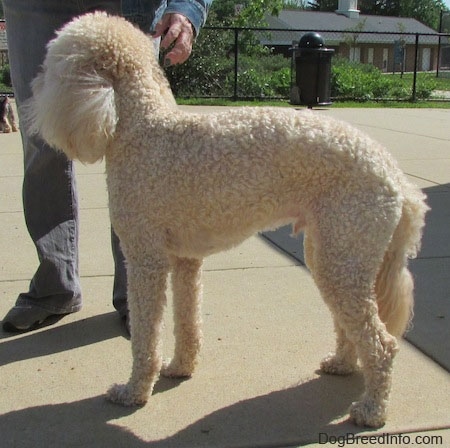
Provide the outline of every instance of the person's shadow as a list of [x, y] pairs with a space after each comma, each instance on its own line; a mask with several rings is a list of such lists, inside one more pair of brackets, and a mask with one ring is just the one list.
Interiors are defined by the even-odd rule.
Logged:
[[1, 347], [0, 366], [12, 363], [62, 352], [96, 343], [102, 341], [111, 339], [122, 335], [128, 338], [123, 327], [120, 322], [116, 312], [112, 312], [94, 316], [62, 325], [47, 328], [43, 331], [26, 333], [17, 338], [15, 334], [0, 332]]

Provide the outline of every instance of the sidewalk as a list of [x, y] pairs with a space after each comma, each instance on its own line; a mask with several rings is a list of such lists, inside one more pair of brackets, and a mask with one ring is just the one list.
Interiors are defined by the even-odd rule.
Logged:
[[[321, 375], [318, 369], [321, 358], [334, 347], [334, 337], [330, 315], [302, 262], [301, 241], [292, 239], [284, 229], [251, 238], [238, 248], [206, 259], [204, 270], [204, 345], [200, 364], [193, 378], [187, 381], [160, 379], [147, 405], [140, 409], [120, 407], [107, 402], [103, 395], [110, 384], [127, 381], [131, 363], [130, 345], [111, 304], [112, 271], [104, 165], [83, 166], [77, 163], [81, 225], [80, 248], [84, 309], [50, 327], [15, 336], [0, 332], [0, 448], [80, 447], [87, 448], [237, 448], [317, 446], [340, 446], [337, 438], [349, 433], [356, 435], [385, 435], [375, 444], [350, 444], [356, 446], [409, 446], [420, 444], [439, 447], [450, 446], [450, 355], [449, 351], [450, 229], [450, 110], [396, 109], [328, 109], [314, 112], [345, 119], [387, 145], [411, 179], [427, 192], [433, 210], [428, 216], [422, 252], [412, 265], [416, 280], [416, 302], [414, 328], [401, 343], [401, 349], [395, 364], [390, 412], [387, 424], [378, 431], [366, 431], [347, 422], [347, 408], [363, 391], [362, 376], [336, 377]], [[14, 303], [18, 292], [26, 290], [37, 263], [35, 253], [25, 228], [21, 206], [22, 157], [19, 134], [0, 134], [0, 254], [0, 320]], [[165, 352], [170, 357], [173, 346], [170, 304], [166, 317]], [[400, 444], [394, 444], [386, 435], [403, 434]], [[207, 113], [215, 108], [185, 107]], [[425, 443], [435, 436], [442, 438], [442, 443]]]

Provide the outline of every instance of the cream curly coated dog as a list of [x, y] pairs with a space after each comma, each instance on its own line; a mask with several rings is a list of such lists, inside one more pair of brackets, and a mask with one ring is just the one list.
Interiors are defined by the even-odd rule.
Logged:
[[[204, 256], [233, 247], [256, 232], [292, 222], [294, 233], [305, 230], [305, 254], [308, 266], [326, 304], [333, 314], [337, 341], [336, 352], [325, 357], [320, 369], [331, 374], [348, 374], [356, 369], [359, 357], [365, 380], [365, 392], [361, 400], [352, 404], [349, 415], [359, 425], [379, 426], [384, 423], [391, 386], [392, 362], [398, 347], [396, 337], [404, 332], [411, 317], [413, 282], [407, 267], [407, 258], [417, 255], [426, 211], [423, 193], [408, 181], [389, 154], [378, 144], [350, 126], [311, 112], [272, 108], [239, 108], [206, 116], [179, 111], [167, 82], [154, 56], [153, 44], [145, 35], [121, 18], [95, 13], [81, 17], [66, 25], [49, 45], [42, 73], [35, 79], [28, 113], [29, 125], [54, 147], [63, 150], [68, 157], [90, 163], [105, 157], [111, 221], [121, 241], [128, 262], [129, 298], [133, 361], [132, 375], [126, 385], [114, 385], [107, 394], [110, 400], [126, 405], [145, 404], [160, 373], [172, 377], [190, 377], [197, 365], [201, 343], [201, 267]], [[163, 364], [161, 350], [162, 315], [166, 304], [166, 280], [172, 271], [176, 347], [172, 362]]]

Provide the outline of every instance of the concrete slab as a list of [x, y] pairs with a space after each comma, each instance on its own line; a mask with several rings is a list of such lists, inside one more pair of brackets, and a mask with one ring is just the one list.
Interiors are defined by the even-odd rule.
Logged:
[[[41, 448], [48, 445], [50, 439], [55, 446], [112, 447], [134, 446], [179, 447], [245, 447], [298, 445], [317, 441], [320, 433], [337, 435], [366, 433], [346, 421], [347, 406], [363, 391], [362, 377], [358, 374], [343, 378], [320, 375], [317, 370], [321, 357], [333, 347], [333, 334], [330, 316], [307, 272], [296, 266], [208, 271], [204, 274], [205, 300], [203, 313], [205, 340], [201, 362], [195, 376], [187, 382], [161, 380], [147, 406], [141, 409], [125, 409], [106, 403], [103, 395], [108, 385], [128, 378], [130, 364], [129, 342], [123, 337], [118, 318], [112, 311], [109, 298], [111, 277], [83, 278], [86, 308], [51, 327], [16, 337], [1, 336], [2, 400], [0, 404], [0, 430], [5, 446]], [[448, 423], [449, 406], [441, 401], [450, 391], [447, 373], [406, 343], [402, 345], [394, 376], [394, 389], [389, 422], [383, 430], [369, 434], [408, 432], [419, 428], [442, 427]], [[166, 353], [170, 355], [173, 346], [171, 318], [168, 309], [165, 337]], [[411, 375], [411, 364], [416, 372], [426, 372], [426, 384], [423, 375]], [[266, 247], [261, 249], [269, 260], [273, 251]], [[426, 404], [426, 411], [416, 405], [417, 399]], [[10, 283], [11, 294], [18, 286]], [[2, 312], [7, 308], [2, 301]]]
[[[320, 360], [334, 345], [331, 319], [307, 270], [257, 235], [241, 246], [208, 259], [204, 267], [204, 303], [203, 314], [205, 339], [201, 362], [194, 377], [188, 381], [160, 380], [147, 406], [138, 409], [115, 406], [105, 401], [104, 394], [109, 384], [127, 380], [131, 362], [130, 346], [111, 304], [112, 268], [103, 168], [102, 164], [91, 167], [77, 166], [79, 190], [81, 201], [81, 267], [85, 306], [80, 312], [66, 317], [54, 325], [27, 334], [12, 336], [0, 331], [0, 446], [20, 448], [52, 446], [98, 448], [146, 447], [177, 448], [292, 447], [319, 443], [321, 434], [337, 437], [350, 433], [357, 435], [407, 434], [413, 437], [424, 435], [442, 436], [443, 446], [449, 445], [450, 407], [448, 401], [450, 382], [446, 371], [406, 341], [402, 341], [395, 367], [390, 413], [387, 425], [378, 431], [367, 431], [348, 423], [346, 416], [347, 408], [363, 391], [362, 376], [358, 374], [343, 378], [321, 375], [317, 370]], [[34, 250], [28, 238], [20, 210], [20, 181], [6, 178], [21, 175], [20, 145], [5, 145], [7, 134], [0, 134], [0, 194], [9, 196], [0, 212], [0, 252], [3, 258], [0, 273], [0, 317], [14, 304], [17, 293], [27, 288], [30, 274], [35, 269]], [[436, 237], [446, 238], [447, 233], [433, 222], [445, 222], [447, 216], [441, 196], [447, 192], [431, 174], [419, 179], [425, 187], [437, 187], [431, 193], [435, 211], [430, 222], [430, 240], [424, 240], [424, 257], [418, 260], [416, 276], [426, 278], [417, 291], [422, 298], [421, 287], [429, 297], [418, 305], [418, 314], [427, 316], [424, 326], [416, 326], [419, 340], [430, 340], [436, 336], [445, 337], [447, 287], [444, 278], [448, 265], [439, 264], [440, 259], [448, 259], [446, 243], [436, 244]], [[173, 347], [170, 292], [164, 337], [165, 353], [170, 356]], [[376, 124], [385, 117], [358, 110], [354, 115], [363, 125], [374, 116]], [[411, 115], [416, 133], [421, 120], [420, 113]], [[436, 119], [439, 115], [424, 113], [423, 120]], [[395, 125], [402, 126], [398, 117], [391, 120]], [[295, 240], [295, 247], [298, 252], [302, 241]], [[351, 120], [352, 113], [340, 112]]]

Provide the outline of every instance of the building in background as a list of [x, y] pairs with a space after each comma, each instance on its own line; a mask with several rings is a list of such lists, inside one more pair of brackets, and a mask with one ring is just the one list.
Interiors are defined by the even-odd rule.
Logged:
[[[415, 19], [406, 18], [366, 15], [359, 14], [357, 0], [339, 0], [338, 9], [334, 12], [322, 12], [303, 10], [283, 10], [278, 17], [267, 16], [268, 27], [277, 29], [260, 38], [260, 42], [264, 45], [274, 48], [274, 52], [290, 55], [289, 48], [302, 37], [303, 32], [314, 31], [322, 35], [326, 46], [335, 50], [336, 54], [354, 61], [371, 64], [386, 72], [401, 71], [414, 71], [416, 48], [416, 35], [418, 35], [418, 71], [425, 71], [435, 70], [438, 62], [439, 37], [437, 32]], [[302, 30], [302, 32], [289, 30]]]

